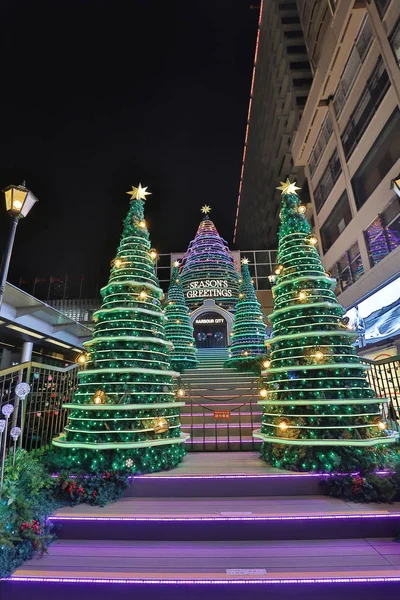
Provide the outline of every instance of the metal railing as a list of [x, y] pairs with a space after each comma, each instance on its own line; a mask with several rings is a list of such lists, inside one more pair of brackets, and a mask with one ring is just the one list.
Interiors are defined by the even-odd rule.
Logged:
[[[22, 431], [19, 441], [19, 446], [29, 451], [48, 446], [53, 438], [62, 432], [67, 421], [68, 409], [62, 406], [70, 401], [77, 386], [78, 365], [72, 365], [65, 368], [33, 362], [26, 362], [0, 371], [0, 407], [10, 403], [15, 407], [10, 419], [10, 427], [19, 426]], [[31, 391], [24, 400], [20, 400], [15, 393], [15, 386], [21, 382], [27, 382], [31, 387]], [[7, 439], [7, 447], [10, 443], [10, 439]]]
[[366, 358], [361, 358], [361, 362], [371, 367], [366, 373], [369, 384], [375, 391], [377, 398], [388, 399], [388, 403], [382, 404], [382, 412], [384, 417], [387, 421], [390, 428], [400, 432], [400, 355], [396, 355], [391, 357], [374, 361]]

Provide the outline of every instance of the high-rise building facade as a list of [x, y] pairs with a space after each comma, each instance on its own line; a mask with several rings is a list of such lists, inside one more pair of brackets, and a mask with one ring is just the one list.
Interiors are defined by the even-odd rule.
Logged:
[[313, 82], [292, 147], [293, 161], [296, 167], [305, 169], [312, 203], [315, 226], [325, 267], [338, 279], [339, 300], [346, 308], [355, 306], [400, 275], [400, 199], [393, 189], [392, 180], [399, 178], [400, 168], [400, 0], [297, 0], [298, 8], [310, 61], [314, 72]]
[[312, 81], [312, 75], [297, 8], [295, 1], [283, 2], [276, 0], [264, 0], [261, 4], [251, 91], [236, 218], [234, 240], [241, 248], [276, 248], [276, 232], [279, 225], [280, 193], [275, 190], [279, 180], [292, 175], [302, 186], [304, 179], [303, 167], [294, 167], [290, 150]]

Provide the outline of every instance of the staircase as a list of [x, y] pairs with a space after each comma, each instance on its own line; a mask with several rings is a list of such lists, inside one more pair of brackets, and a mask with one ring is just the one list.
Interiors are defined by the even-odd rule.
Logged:
[[[190, 451], [227, 451], [254, 450], [259, 448], [260, 443], [252, 438], [252, 431], [260, 427], [262, 410], [258, 403], [258, 378], [254, 373], [238, 372], [232, 369], [224, 369], [223, 365], [228, 358], [228, 348], [198, 349], [198, 368], [185, 371], [182, 377], [183, 387], [187, 390], [186, 405], [181, 412], [182, 431], [191, 435], [185, 447]], [[219, 410], [219, 414], [214, 413]]]
[[136, 598], [143, 600], [223, 600], [241, 600], [248, 595], [253, 600], [306, 598], [310, 600], [340, 600], [397, 598], [400, 584], [399, 545], [393, 540], [400, 528], [400, 503], [357, 505], [321, 495], [321, 476], [316, 474], [289, 473], [269, 468], [252, 453], [201, 453], [188, 455], [180, 466], [170, 472], [134, 477], [125, 498], [103, 507], [82, 505], [59, 509], [49, 520], [58, 526], [56, 542], [52, 544], [47, 555], [36, 556], [17, 569], [11, 578], [0, 582], [0, 599], [9, 600], [56, 598], [60, 600], [107, 600], [112, 597], [121, 600]]

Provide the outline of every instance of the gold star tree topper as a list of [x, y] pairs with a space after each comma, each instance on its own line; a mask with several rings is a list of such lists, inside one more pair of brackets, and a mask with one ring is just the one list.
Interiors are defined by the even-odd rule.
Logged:
[[297, 190], [301, 189], [300, 187], [296, 186], [296, 182], [291, 183], [289, 179], [287, 178], [286, 182], [280, 182], [281, 186], [276, 187], [276, 189], [280, 190], [282, 194], [293, 194], [297, 195]]
[[211, 207], [207, 205], [205, 205], [201, 208], [201, 212], [204, 214], [208, 214], [211, 210]]
[[144, 187], [141, 186], [140, 182], [138, 187], [136, 187], [132, 186], [132, 190], [127, 192], [127, 194], [131, 196], [131, 200], [137, 199], [138, 200], [146, 200], [146, 196], [152, 194], [149, 192], [147, 192], [148, 186]]
[[180, 266], [180, 262], [177, 260], [173, 262], [173, 267], [178, 267]]
[[241, 260], [241, 264], [244, 265], [249, 264], [249, 260], [248, 258], [244, 258]]

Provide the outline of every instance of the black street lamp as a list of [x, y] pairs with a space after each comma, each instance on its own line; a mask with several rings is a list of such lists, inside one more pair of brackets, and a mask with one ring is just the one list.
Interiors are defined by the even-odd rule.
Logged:
[[391, 183], [391, 187], [400, 198], [400, 174], [399, 176], [392, 180]]
[[6, 209], [11, 219], [11, 225], [9, 235], [2, 259], [0, 270], [0, 310], [2, 303], [7, 278], [15, 235], [19, 219], [27, 216], [33, 206], [38, 200], [24, 185], [16, 186], [11, 185], [3, 190], [5, 195]]

